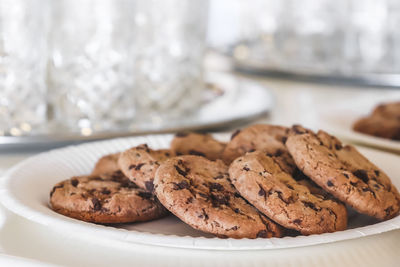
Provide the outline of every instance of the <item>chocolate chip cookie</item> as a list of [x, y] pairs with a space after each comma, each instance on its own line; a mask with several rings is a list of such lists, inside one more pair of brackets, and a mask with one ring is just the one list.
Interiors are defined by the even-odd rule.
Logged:
[[109, 154], [102, 157], [98, 160], [92, 172], [92, 175], [98, 175], [102, 174], [113, 173], [119, 170], [120, 169], [118, 163], [118, 161], [120, 153], [116, 153], [112, 154]]
[[235, 132], [232, 135], [231, 140], [227, 145], [223, 153], [223, 159], [226, 164], [230, 164], [235, 159], [243, 155], [248, 152], [259, 150], [266, 152], [271, 156], [279, 156], [282, 165], [286, 165], [289, 171], [293, 172], [295, 169], [295, 165], [293, 160], [290, 156], [284, 143], [285, 143], [289, 129], [285, 127], [272, 125], [257, 124]]
[[68, 180], [63, 181], [55, 185], [50, 194], [50, 203], [53, 210], [66, 216], [89, 222], [100, 223], [121, 223], [142, 221], [146, 221], [159, 218], [166, 215], [168, 212], [160, 203], [153, 194], [139, 188], [119, 171], [112, 174], [106, 174], [83, 176], [74, 177]]
[[118, 162], [118, 164], [121, 170], [129, 179], [135, 183], [141, 188], [145, 189], [150, 192], [154, 191], [153, 190], [153, 182], [155, 173], [161, 162], [165, 161], [165, 160], [174, 155], [171, 151], [166, 149], [158, 150], [153, 150], [149, 148], [145, 143], [136, 147], [131, 148], [121, 153]]
[[229, 174], [233, 184], [242, 196], [252, 204], [260, 211], [273, 220], [283, 226], [287, 228], [296, 230], [306, 235], [337, 231], [346, 229], [347, 223], [347, 214], [346, 207], [341, 203], [324, 193], [320, 193], [321, 190], [315, 187], [305, 179], [297, 182], [292, 175], [281, 168], [276, 158], [271, 157], [260, 151], [255, 151], [238, 158], [229, 166]]
[[213, 138], [213, 136], [209, 134], [189, 133], [181, 132], [183, 133], [177, 133], [171, 143], [171, 150], [175, 152], [178, 155], [196, 155], [205, 157], [211, 160], [222, 159], [222, 154], [225, 148], [226, 144], [219, 141]]
[[220, 237], [243, 238], [257, 238], [280, 237], [282, 234], [282, 228], [270, 220], [243, 199], [231, 183], [227, 171], [227, 166], [219, 160], [215, 161], [211, 161], [203, 157], [197, 156], [187, 155], [172, 158], [166, 161], [158, 168], [154, 182], [155, 186], [155, 192], [161, 203], [169, 210], [186, 223], [196, 229], [206, 232], [214, 234]]
[[355, 131], [370, 135], [395, 140], [400, 140], [400, 102], [393, 102], [379, 105], [375, 108], [371, 115], [360, 119], [354, 123], [353, 128]]
[[305, 129], [300, 126], [293, 126], [290, 134], [287, 140], [286, 144], [297, 165], [304, 173], [325, 190], [352, 207], [359, 212], [375, 217], [381, 220], [392, 218], [398, 214], [400, 207], [400, 198], [399, 193], [386, 174], [357, 151], [353, 146], [347, 145], [344, 146], [339, 140], [323, 131], [320, 131], [316, 134], [309, 130]]

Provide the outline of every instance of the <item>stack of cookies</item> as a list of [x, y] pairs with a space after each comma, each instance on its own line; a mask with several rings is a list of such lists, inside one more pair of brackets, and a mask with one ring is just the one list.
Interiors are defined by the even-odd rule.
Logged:
[[389, 219], [397, 215], [400, 209], [400, 195], [386, 174], [357, 151], [353, 146], [343, 145], [339, 140], [323, 131], [316, 133], [297, 125], [290, 128], [271, 125], [255, 125], [235, 132], [228, 143], [220, 142], [208, 134], [178, 133], [172, 141], [170, 149], [154, 150], [145, 145], [134, 147], [120, 153], [108, 155], [101, 158], [90, 175], [75, 177], [56, 184], [50, 194], [51, 207], [57, 212], [73, 218], [96, 223], [120, 223], [144, 221], [160, 218], [171, 212], [193, 228], [224, 238], [260, 238], [279, 237], [293, 233], [307, 235], [345, 230], [347, 226], [347, 205], [358, 212], [383, 220]]

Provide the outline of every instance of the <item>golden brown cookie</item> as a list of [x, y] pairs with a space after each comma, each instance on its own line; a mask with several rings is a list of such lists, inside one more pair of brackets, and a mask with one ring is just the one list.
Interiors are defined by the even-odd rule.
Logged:
[[187, 155], [172, 158], [161, 164], [156, 173], [156, 177], [154, 181], [156, 194], [162, 204], [183, 221], [196, 229], [223, 237], [239, 238], [276, 237], [282, 236], [282, 228], [270, 220], [243, 199], [230, 182], [227, 167], [221, 160], [211, 161], [203, 157]]
[[355, 131], [374, 136], [395, 140], [400, 140], [400, 102], [393, 102], [382, 104], [377, 106], [372, 113], [368, 116], [360, 119], [354, 123], [353, 128]]
[[205, 157], [211, 160], [222, 159], [222, 154], [225, 148], [226, 144], [219, 141], [213, 138], [213, 136], [209, 134], [189, 133], [181, 132], [183, 133], [177, 133], [171, 143], [171, 150], [175, 152], [176, 155], [196, 155]]
[[153, 182], [155, 173], [161, 162], [165, 161], [165, 160], [174, 155], [171, 151], [166, 149], [158, 150], [152, 150], [145, 144], [135, 147], [131, 148], [121, 153], [118, 162], [118, 164], [121, 170], [127, 177], [141, 188], [145, 189], [150, 192], [154, 191], [153, 190]]
[[119, 171], [112, 174], [106, 174], [74, 177], [56, 184], [53, 188], [50, 194], [50, 203], [53, 210], [66, 216], [89, 222], [100, 223], [122, 223], [153, 220], [165, 216], [168, 212], [152, 194], [144, 190], [139, 188]]
[[102, 157], [98, 160], [92, 172], [92, 175], [98, 175], [102, 174], [113, 173], [119, 170], [120, 169], [118, 163], [118, 161], [120, 153], [116, 153], [112, 154], [109, 154]]
[[229, 166], [229, 174], [233, 184], [242, 196], [252, 204], [260, 211], [270, 218], [284, 227], [296, 230], [306, 235], [337, 231], [346, 229], [347, 223], [347, 213], [346, 208], [343, 204], [323, 193], [321, 194], [319, 189], [315, 187], [305, 179], [297, 181], [292, 175], [281, 168], [276, 158], [271, 157], [260, 151], [257, 151], [248, 153], [244, 156], [238, 158]]
[[343, 146], [339, 140], [323, 131], [320, 131], [316, 134], [309, 130], [305, 129], [300, 126], [293, 126], [291, 133], [288, 138], [286, 144], [297, 165], [305, 175], [306, 175], [325, 190], [334, 196], [352, 207], [359, 212], [375, 217], [381, 220], [392, 218], [398, 214], [400, 207], [400, 196], [397, 190], [385, 173], [356, 150], [353, 146], [347, 145]]
[[271, 156], [278, 156], [282, 160], [282, 164], [286, 165], [289, 171], [294, 171], [295, 165], [284, 144], [287, 138], [288, 128], [281, 126], [262, 124], [256, 124], [235, 132], [232, 135], [231, 140], [227, 145], [223, 153], [223, 159], [226, 164], [230, 164], [235, 159], [243, 155], [248, 152], [259, 150], [266, 152]]

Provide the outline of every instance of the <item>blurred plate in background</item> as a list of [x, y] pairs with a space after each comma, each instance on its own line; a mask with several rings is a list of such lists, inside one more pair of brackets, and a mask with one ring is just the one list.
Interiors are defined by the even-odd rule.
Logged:
[[56, 147], [68, 144], [102, 139], [116, 137], [157, 133], [175, 132], [185, 130], [214, 130], [230, 127], [253, 120], [265, 114], [272, 109], [273, 103], [273, 98], [269, 90], [263, 86], [247, 79], [235, 77], [229, 74], [213, 73], [209, 73], [207, 77], [208, 86], [203, 95], [204, 102], [195, 112], [186, 114], [180, 117], [165, 119], [156, 119], [145, 121], [139, 121], [133, 124], [129, 130], [121, 131], [113, 131], [95, 132], [88, 135], [77, 133], [66, 132], [62, 129], [56, 128], [45, 134], [41, 134], [25, 136], [0, 136], [0, 147], [1, 151], [14, 149], [45, 148]]
[[318, 114], [318, 118], [321, 128], [325, 129], [332, 134], [349, 141], [398, 153], [400, 153], [400, 141], [382, 138], [361, 133], [354, 131], [352, 126], [360, 118], [368, 115], [378, 104], [392, 101], [395, 99], [382, 97], [378, 99], [369, 98], [357, 99], [357, 102], [352, 99], [340, 103], [336, 103], [324, 107]]
[[240, 72], [257, 75], [265, 75], [315, 82], [356, 85], [369, 86], [377, 86], [398, 88], [400, 85], [400, 74], [392, 73], [354, 73], [350, 74], [333, 72], [320, 69], [300, 68], [286, 66], [272, 66], [265, 61], [246, 58], [241, 59], [235, 57], [233, 53], [228, 54], [232, 57], [234, 69]]

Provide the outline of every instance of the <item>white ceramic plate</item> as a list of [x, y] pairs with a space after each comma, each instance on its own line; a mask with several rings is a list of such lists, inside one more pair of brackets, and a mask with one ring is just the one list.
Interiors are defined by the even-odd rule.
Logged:
[[357, 132], [352, 129], [354, 122], [361, 118], [370, 114], [375, 106], [386, 101], [394, 101], [394, 99], [373, 99], [367, 98], [365, 99], [360, 99], [356, 101], [348, 101], [340, 103], [335, 103], [331, 106], [327, 106], [319, 112], [319, 119], [321, 128], [325, 129], [332, 134], [342, 138], [348, 140], [362, 144], [396, 152], [400, 152], [400, 141], [397, 141], [368, 135]]
[[[18, 214], [30, 220], [72, 235], [86, 236], [99, 242], [129, 242], [152, 245], [198, 249], [237, 250], [271, 249], [295, 247], [313, 245], [350, 239], [376, 234], [400, 228], [400, 216], [384, 222], [378, 222], [371, 218], [351, 212], [349, 218], [349, 230], [318, 235], [278, 238], [264, 239], [220, 239], [194, 230], [172, 215], [166, 218], [145, 223], [125, 224], [113, 226], [105, 226], [79, 221], [53, 212], [48, 206], [49, 193], [55, 183], [75, 175], [89, 173], [97, 160], [101, 155], [123, 150], [132, 146], [144, 143], [155, 149], [168, 147], [173, 135], [151, 135], [153, 136], [123, 138], [86, 144], [59, 149], [37, 155], [22, 162], [7, 172], [1, 184], [0, 191], [0, 200], [5, 207]], [[397, 187], [400, 188], [400, 179], [397, 175], [400, 171], [400, 157], [386, 153], [363, 148], [359, 148], [366, 156], [388, 173]], [[219, 135], [217, 138], [226, 140], [229, 135]]]

